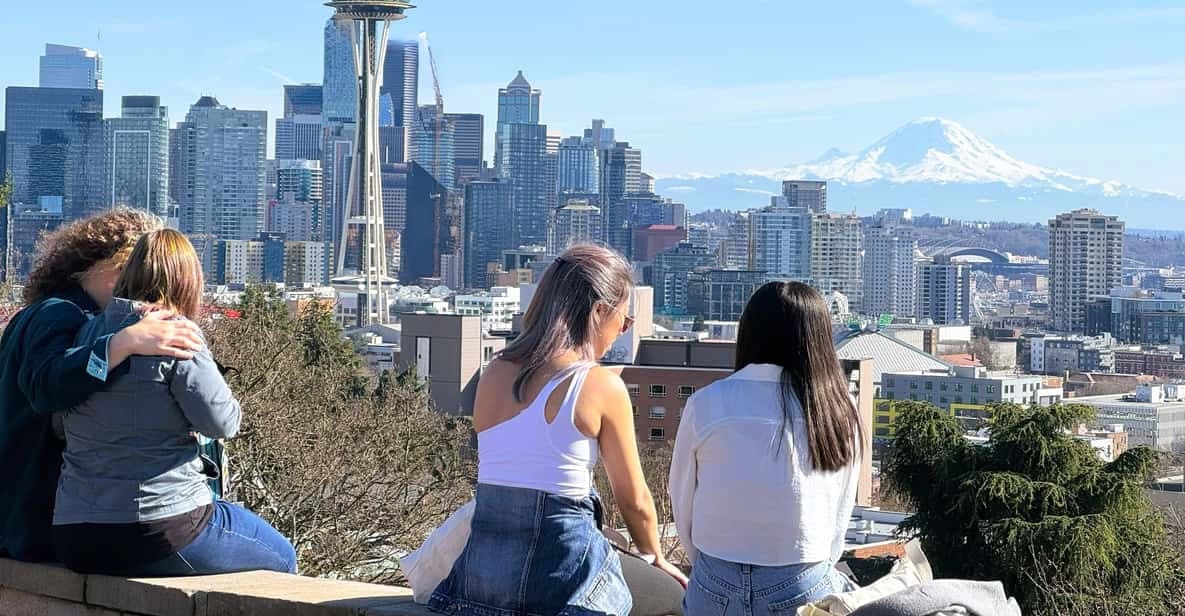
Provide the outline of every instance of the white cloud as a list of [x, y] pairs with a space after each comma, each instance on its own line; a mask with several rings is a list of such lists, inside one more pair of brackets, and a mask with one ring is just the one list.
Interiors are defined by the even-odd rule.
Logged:
[[1185, 7], [1166, 7], [1142, 9], [1131, 9], [1070, 15], [1048, 19], [1021, 19], [1000, 16], [988, 8], [983, 0], [907, 0], [909, 5], [930, 11], [962, 29], [988, 34], [999, 35], [1078, 30], [1103, 27], [1112, 27], [1120, 23], [1138, 23], [1156, 21], [1185, 19]]

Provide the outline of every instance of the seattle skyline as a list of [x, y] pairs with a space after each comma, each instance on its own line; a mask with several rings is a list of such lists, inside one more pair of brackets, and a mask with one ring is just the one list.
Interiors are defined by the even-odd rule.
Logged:
[[[831, 146], [850, 151], [918, 116], [944, 116], [960, 122], [1026, 161], [1150, 189], [1185, 194], [1185, 61], [1185, 52], [1172, 39], [1185, 23], [1185, 8], [1157, 2], [1134, 3], [1118, 8], [1098, 1], [1032, 8], [1018, 3], [917, 0], [886, 4], [854, 3], [834, 7], [755, 0], [722, 6], [703, 2], [601, 3], [596, 11], [529, 0], [507, 9], [479, 2], [423, 0], [411, 19], [392, 28], [392, 38], [409, 39], [428, 31], [439, 64], [446, 111], [496, 115], [496, 92], [520, 70], [543, 93], [541, 121], [564, 135], [578, 134], [596, 116], [645, 150], [645, 169], [658, 176], [778, 168], [812, 159]], [[330, 12], [318, 2], [284, 3], [272, 0], [241, 6], [218, 0], [194, 15], [159, 5], [151, 16], [131, 1], [95, 6], [68, 0], [61, 7], [75, 17], [47, 28], [47, 15], [23, 4], [6, 12], [10, 32], [0, 40], [0, 53], [13, 60], [0, 68], [0, 85], [36, 85], [37, 60], [47, 42], [88, 47], [103, 53], [107, 117], [117, 116], [120, 95], [160, 94], [174, 125], [201, 94], [212, 94], [237, 109], [267, 109], [270, 121], [280, 115], [283, 84], [321, 81], [322, 28]], [[486, 130], [487, 152], [492, 152], [492, 130]], [[421, 91], [431, 78], [421, 70]]]

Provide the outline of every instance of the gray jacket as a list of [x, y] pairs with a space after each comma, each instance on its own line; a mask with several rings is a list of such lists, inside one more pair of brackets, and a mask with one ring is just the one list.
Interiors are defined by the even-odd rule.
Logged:
[[[128, 358], [128, 370], [112, 377], [106, 389], [92, 395], [85, 403], [64, 413], [66, 443], [62, 473], [58, 485], [53, 524], [58, 525], [82, 523], [126, 523], [155, 520], [181, 514], [213, 502], [193, 431], [215, 439], [236, 435], [240, 422], [240, 407], [206, 347], [189, 360], [142, 356]], [[86, 345], [138, 322], [139, 318], [134, 302], [114, 298], [102, 313], [81, 329], [76, 342]]]

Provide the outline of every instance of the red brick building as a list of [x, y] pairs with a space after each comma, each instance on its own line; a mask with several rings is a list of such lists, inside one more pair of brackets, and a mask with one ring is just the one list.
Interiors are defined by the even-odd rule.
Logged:
[[633, 406], [637, 439], [639, 443], [660, 443], [674, 440], [687, 398], [697, 390], [733, 373], [731, 369], [663, 366], [625, 366], [621, 375], [627, 386]]
[[1166, 379], [1185, 379], [1185, 356], [1166, 351], [1126, 351], [1116, 350], [1115, 355], [1115, 372], [1123, 374], [1150, 375]]

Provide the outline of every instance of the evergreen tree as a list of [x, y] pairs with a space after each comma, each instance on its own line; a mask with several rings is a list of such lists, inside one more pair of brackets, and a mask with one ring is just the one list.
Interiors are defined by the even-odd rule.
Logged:
[[1106, 464], [1088, 444], [1072, 436], [1067, 430], [1094, 417], [1091, 406], [1066, 404], [1047, 407], [994, 404], [988, 443], [980, 447], [968, 441], [952, 416], [927, 403], [899, 402], [894, 442], [883, 474], [888, 487], [907, 497], [916, 512], [902, 526], [903, 532], [918, 535], [938, 577], [1001, 580], [1031, 615], [1182, 614], [1185, 580], [1178, 556], [1169, 545], [1162, 517], [1143, 490], [1158, 461], [1158, 454], [1147, 448], [1135, 448]]

